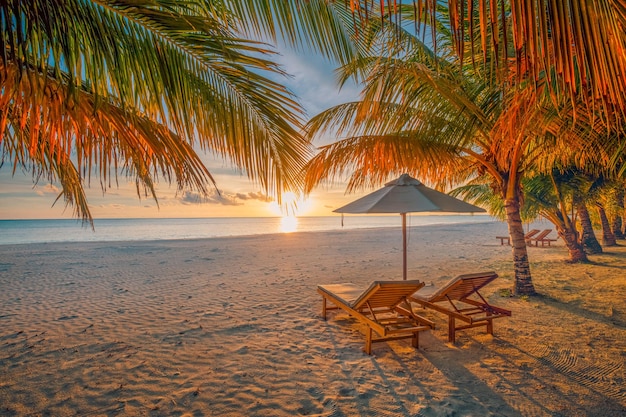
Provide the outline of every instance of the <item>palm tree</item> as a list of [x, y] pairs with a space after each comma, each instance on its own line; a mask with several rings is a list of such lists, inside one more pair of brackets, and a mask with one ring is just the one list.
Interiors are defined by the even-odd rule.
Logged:
[[77, 0], [4, 0], [0, 2], [0, 33], [3, 47], [0, 56], [0, 151], [4, 162], [16, 169], [31, 171], [35, 182], [42, 178], [62, 184], [62, 196], [83, 219], [91, 219], [84, 188], [92, 175], [98, 177], [104, 192], [121, 175], [135, 179], [138, 195], [142, 190], [156, 198], [154, 183], [160, 179], [203, 192], [215, 182], [195, 150], [207, 151], [230, 161], [268, 192], [279, 197], [282, 190], [299, 190], [301, 183], [300, 171], [310, 152], [308, 141], [300, 133], [304, 113], [292, 94], [274, 79], [286, 75], [272, 60], [276, 49], [252, 38], [281, 36], [285, 41], [315, 48], [326, 56], [345, 61], [356, 53], [345, 28], [345, 5], [329, 5], [324, 1], [236, 0], [145, 1]]
[[564, 242], [568, 250], [569, 262], [587, 262], [588, 259], [574, 219], [569, 214], [574, 212], [575, 200], [585, 182], [584, 178], [573, 170], [564, 170], [554, 169], [549, 172], [527, 176], [523, 184], [525, 196], [529, 203], [539, 208], [539, 213], [555, 225], [558, 234]]
[[[310, 134], [337, 130], [339, 134], [348, 134], [347, 138], [322, 148], [307, 166], [307, 189], [311, 189], [322, 181], [329, 180], [351, 171], [347, 190], [378, 184], [390, 175], [406, 172], [427, 180], [437, 181], [442, 187], [465, 182], [477, 176], [488, 176], [492, 187], [503, 201], [512, 242], [517, 294], [534, 294], [520, 210], [522, 198], [520, 183], [523, 173], [538, 155], [540, 143], [532, 130], [533, 124], [541, 115], [540, 96], [530, 88], [520, 88], [508, 93], [489, 80], [489, 67], [463, 66], [442, 48], [436, 54], [409, 34], [402, 33], [405, 48], [400, 58], [376, 56], [344, 68], [344, 77], [359, 73], [369, 73], [361, 101], [338, 106], [314, 117], [309, 124]], [[442, 24], [438, 28], [440, 35], [446, 31]]]
[[598, 174], [593, 180], [593, 182], [587, 193], [588, 198], [592, 199], [597, 211], [598, 216], [602, 231], [602, 245], [608, 247], [617, 245], [616, 237], [612, 229], [605, 207], [609, 207], [609, 211], [613, 212], [616, 210], [612, 207], [614, 192], [616, 181], [608, 178], [609, 171], [603, 174]]
[[623, 181], [618, 183], [616, 187], [613, 191], [611, 195], [612, 204], [614, 207], [614, 212], [613, 219], [611, 223], [611, 228], [616, 239], [624, 239], [623, 224], [622, 218], [624, 211], [624, 200], [625, 196], [624, 187]]
[[[307, 166], [307, 189], [311, 189], [321, 182], [349, 174], [348, 191], [367, 186], [377, 185], [390, 175], [406, 172], [438, 183], [442, 187], [462, 183], [478, 178], [489, 178], [489, 185], [502, 200], [512, 242], [516, 283], [515, 291], [519, 294], [534, 294], [520, 210], [523, 200], [521, 181], [526, 172], [542, 170], [550, 172], [552, 165], [560, 158], [569, 158], [575, 150], [582, 165], [593, 153], [591, 145], [583, 151], [581, 137], [593, 144], [594, 135], [606, 125], [590, 123], [591, 116], [576, 115], [585, 104], [555, 95], [549, 78], [539, 80], [535, 83], [496, 83], [493, 78], [500, 75], [490, 64], [482, 66], [479, 59], [472, 59], [473, 65], [463, 65], [463, 59], [453, 53], [452, 30], [438, 20], [431, 25], [437, 28], [438, 51], [428, 49], [412, 34], [393, 27], [393, 21], [386, 23], [396, 43], [404, 47], [395, 51], [385, 43], [388, 52], [384, 57], [378, 54], [343, 68], [344, 79], [354, 75], [368, 74], [360, 102], [334, 107], [313, 118], [309, 124], [309, 133], [334, 132], [347, 138], [322, 148]], [[405, 8], [401, 10], [412, 19], [416, 16]], [[472, 47], [465, 55], [475, 56], [477, 51]], [[566, 153], [548, 151], [568, 149]]]
[[596, 205], [601, 224], [602, 232], [602, 244], [605, 246], [617, 246], [616, 238], [611, 229], [609, 220], [604, 207], [602, 203], [598, 202]]
[[596, 181], [598, 182], [597, 191], [594, 193], [596, 197], [595, 203], [602, 231], [602, 244], [605, 246], [617, 246], [617, 235], [614, 231], [609, 216], [617, 217], [620, 210], [619, 201], [615, 201], [617, 196], [621, 193], [623, 198], [622, 182], [616, 178], [602, 176]]
[[595, 235], [591, 218], [586, 202], [581, 193], [575, 192], [573, 196], [573, 202], [581, 227], [581, 233], [580, 240], [584, 249], [587, 254], [598, 254], [603, 252], [603, 250]]
[[[573, 167], [567, 169], [555, 169], [548, 173], [530, 173], [523, 178], [522, 183], [524, 195], [521, 213], [523, 221], [531, 221], [541, 216], [547, 219], [555, 225], [557, 232], [564, 242], [568, 250], [569, 262], [588, 262], [587, 254], [597, 254], [603, 251], [593, 231], [591, 215], [588, 211], [587, 204], [597, 205], [600, 196], [607, 189], [601, 187], [602, 179], [598, 179], [594, 182], [590, 180], [589, 174]], [[469, 183], [451, 191], [452, 195], [465, 197], [485, 207], [489, 207], [489, 211], [493, 216], [504, 219], [504, 208], [500, 198], [488, 184], [489, 179], [485, 177], [478, 177]], [[581, 231], [576, 229], [576, 215], [581, 226]]]

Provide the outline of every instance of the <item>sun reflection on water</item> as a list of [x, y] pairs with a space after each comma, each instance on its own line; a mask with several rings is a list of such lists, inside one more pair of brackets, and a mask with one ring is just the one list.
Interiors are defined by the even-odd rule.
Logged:
[[289, 233], [297, 231], [298, 221], [297, 217], [293, 216], [284, 216], [281, 218], [280, 227], [280, 231], [283, 233]]

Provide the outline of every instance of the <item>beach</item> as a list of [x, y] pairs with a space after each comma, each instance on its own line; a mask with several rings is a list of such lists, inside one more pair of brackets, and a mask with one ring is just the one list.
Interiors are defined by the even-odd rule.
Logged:
[[421, 313], [436, 322], [436, 330], [422, 332], [418, 350], [406, 340], [375, 344], [371, 356], [365, 355], [362, 326], [343, 312], [331, 312], [326, 322], [321, 317], [321, 297], [315, 292], [318, 284], [350, 282], [366, 286], [373, 280], [402, 279], [402, 245], [400, 228], [345, 230], [221, 238], [132, 242], [98, 242], [8, 245], [0, 248], [0, 416], [299, 416], [618, 416], [626, 413], [626, 246], [606, 248], [604, 254], [591, 256], [592, 264], [566, 264], [567, 253], [560, 239], [550, 247], [528, 248], [537, 297], [512, 297], [513, 269], [511, 250], [494, 237], [508, 233], [504, 222], [410, 228], [408, 276], [438, 286], [459, 274], [494, 270], [500, 277], [482, 291], [489, 303], [511, 310], [513, 316], [495, 320], [493, 337], [480, 328], [458, 332], [456, 344], [448, 344], [446, 317], [426, 309]]

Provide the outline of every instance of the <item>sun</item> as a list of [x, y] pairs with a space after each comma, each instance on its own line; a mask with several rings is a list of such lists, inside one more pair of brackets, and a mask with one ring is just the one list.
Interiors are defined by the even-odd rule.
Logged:
[[280, 217], [280, 231], [283, 233], [290, 233], [298, 230], [298, 217], [306, 214], [312, 210], [313, 204], [311, 199], [303, 200], [292, 192], [287, 192], [282, 195], [281, 204], [279, 204], [275, 201], [270, 203], [269, 208], [272, 213]]
[[301, 199], [294, 192], [286, 192], [282, 195], [281, 204], [279, 204], [275, 201], [271, 202], [269, 206], [270, 211], [277, 216], [284, 217], [296, 217], [305, 215], [311, 211], [313, 207], [313, 202], [310, 198], [305, 200]]

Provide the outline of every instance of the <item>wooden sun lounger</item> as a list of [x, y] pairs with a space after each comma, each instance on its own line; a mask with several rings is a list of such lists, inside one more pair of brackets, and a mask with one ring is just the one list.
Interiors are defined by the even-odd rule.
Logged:
[[[528, 240], [541, 231], [539, 230], [541, 229], [533, 229], [531, 230], [525, 234], [524, 238], [528, 243]], [[505, 244], [505, 240], [507, 245], [510, 245], [510, 236], [496, 236], [497, 239], [500, 239], [500, 244], [503, 245]]]
[[[410, 300], [426, 308], [448, 315], [448, 339], [451, 344], [455, 342], [456, 331], [482, 326], [486, 326], [487, 334], [493, 334], [493, 319], [507, 316], [511, 316], [511, 311], [490, 305], [478, 291], [499, 276], [494, 272], [477, 273], [461, 275], [453, 279], [440, 289], [436, 290], [425, 288], [415, 293]], [[461, 320], [467, 324], [456, 326], [456, 320]]]
[[557, 239], [553, 239], [546, 237], [551, 233], [552, 229], [545, 229], [545, 230], [535, 237], [530, 238], [526, 240], [528, 246], [533, 246], [533, 242], [534, 242], [534, 246], [538, 247], [540, 242], [543, 248], [546, 244], [551, 247], [551, 242], [553, 242], [557, 241]]
[[[393, 340], [411, 338], [413, 347], [417, 348], [419, 344], [419, 332], [434, 328], [433, 322], [414, 313], [408, 297], [425, 285], [422, 281], [375, 281], [367, 288], [360, 287], [353, 284], [337, 284], [319, 285], [317, 291], [322, 297], [322, 314], [325, 321], [327, 317], [327, 311], [340, 308], [362, 323], [367, 326], [365, 352], [371, 354], [372, 343]], [[334, 306], [328, 306], [329, 301]], [[374, 337], [374, 332], [380, 337]]]

